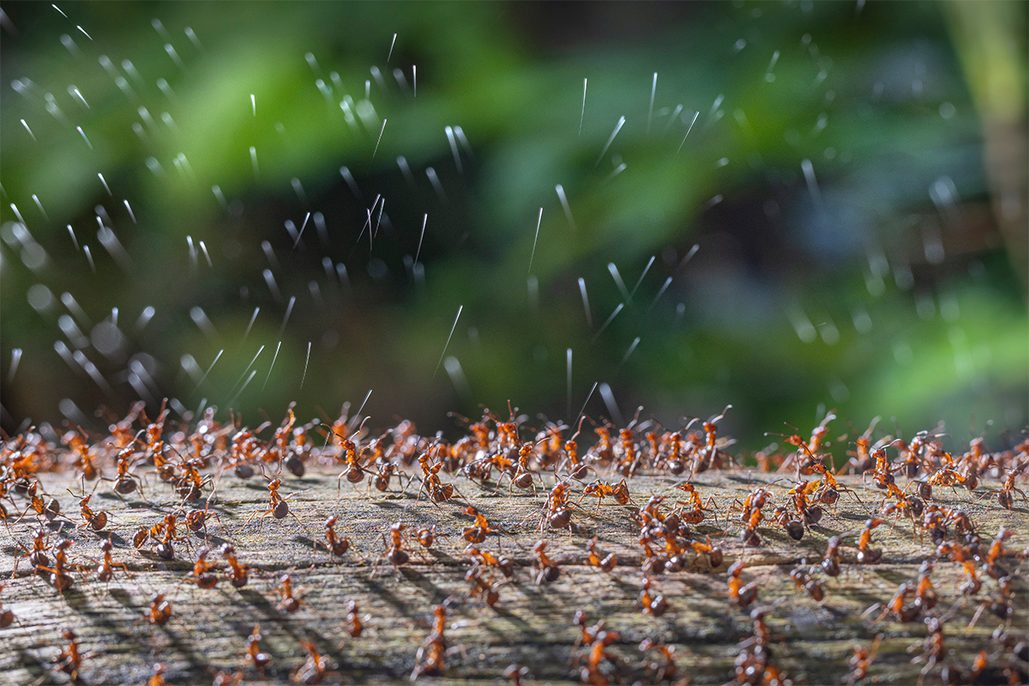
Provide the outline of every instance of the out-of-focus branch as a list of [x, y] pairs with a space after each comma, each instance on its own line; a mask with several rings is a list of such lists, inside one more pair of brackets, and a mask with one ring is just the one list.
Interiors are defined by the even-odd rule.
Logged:
[[946, 4], [952, 32], [973, 98], [979, 110], [984, 131], [984, 165], [992, 191], [992, 200], [997, 223], [1007, 245], [1009, 256], [1025, 285], [1029, 274], [1029, 238], [1027, 228], [1027, 183], [1026, 53], [1027, 7], [1023, 2], [985, 2], [964, 1]]

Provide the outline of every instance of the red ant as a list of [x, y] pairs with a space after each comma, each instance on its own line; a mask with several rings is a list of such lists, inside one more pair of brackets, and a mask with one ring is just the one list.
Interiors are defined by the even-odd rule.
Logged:
[[703, 472], [711, 468], [717, 468], [722, 466], [722, 462], [726, 460], [732, 465], [734, 461], [732, 456], [718, 448], [717, 429], [717, 423], [722, 420], [733, 405], [727, 405], [721, 413], [704, 422], [702, 426], [705, 433], [705, 445], [695, 458], [690, 477], [691, 481], [694, 473]]
[[285, 574], [279, 578], [279, 585], [276, 590], [281, 599], [279, 607], [288, 613], [293, 613], [300, 609], [302, 601], [294, 592], [292, 580], [289, 574]]
[[208, 548], [203, 548], [198, 552], [197, 557], [192, 569], [193, 578], [200, 589], [212, 589], [217, 585], [218, 579], [215, 573], [217, 570], [217, 566], [206, 559], [210, 551]]
[[596, 686], [606, 686], [609, 682], [605, 672], [605, 664], [615, 664], [608, 652], [609, 647], [619, 641], [621, 637], [618, 632], [605, 630], [601, 623], [589, 628], [585, 627], [585, 617], [577, 612], [576, 617], [582, 629], [583, 644], [589, 648], [586, 663], [580, 669], [580, 679], [583, 683], [592, 684]]
[[740, 518], [745, 527], [741, 533], [744, 543], [749, 546], [756, 546], [761, 544], [761, 539], [757, 532], [757, 527], [764, 518], [763, 509], [771, 499], [771, 493], [763, 488], [757, 488], [747, 496], [741, 505], [742, 510]]
[[1029, 465], [1029, 461], [1024, 461], [1016, 466], [1011, 468], [1005, 476], [1001, 489], [998, 494], [998, 501], [1000, 505], [1006, 509], [1012, 509], [1014, 505], [1014, 494], [1016, 493], [1022, 496], [1023, 499], [1027, 499], [1026, 493], [1015, 486], [1016, 480], [1020, 474], [1024, 472]]
[[492, 528], [490, 523], [486, 517], [473, 506], [469, 506], [464, 510], [465, 514], [475, 518], [475, 523], [471, 526], [465, 527], [462, 534], [464, 539], [470, 543], [477, 544], [484, 542], [488, 535], [501, 533], [497, 530]]
[[551, 528], [559, 529], [568, 528], [571, 523], [571, 512], [569, 498], [571, 485], [564, 481], [558, 481], [549, 493], [543, 514], [540, 519], [540, 532], [544, 530], [544, 524], [548, 523]]
[[327, 519], [324, 524], [325, 532], [325, 542], [321, 544], [334, 556], [341, 557], [347, 552], [350, 546], [350, 540], [345, 537], [339, 537], [335, 530], [335, 526], [337, 522], [337, 516], [332, 516]]
[[741, 578], [742, 571], [745, 569], [745, 564], [741, 559], [729, 566], [728, 573], [728, 594], [730, 601], [741, 608], [745, 608], [752, 604], [757, 597], [758, 591], [758, 586], [756, 582], [751, 582], [744, 585]]
[[163, 626], [171, 619], [173, 612], [171, 603], [166, 599], [164, 594], [158, 593], [153, 596], [146, 618], [153, 625]]
[[308, 640], [302, 640], [301, 645], [307, 653], [307, 659], [292, 675], [291, 680], [296, 683], [305, 684], [319, 684], [325, 676], [327, 671], [327, 662], [324, 656], [321, 655], [314, 643]]
[[550, 583], [557, 580], [560, 575], [560, 566], [546, 554], [547, 542], [541, 539], [534, 546], [533, 550], [537, 557], [535, 564], [537, 571], [535, 582], [538, 586], [544, 583]]
[[599, 508], [604, 498], [608, 496], [612, 496], [619, 505], [627, 505], [630, 500], [628, 486], [624, 478], [616, 484], [611, 484], [600, 481], [595, 481], [585, 486], [581, 497], [584, 498], [591, 495], [597, 497], [597, 508]]
[[357, 638], [363, 633], [364, 627], [363, 623], [359, 614], [359, 609], [357, 601], [351, 600], [348, 604], [346, 619], [349, 625], [348, 632], [351, 637]]
[[142, 547], [149, 538], [158, 542], [155, 548], [157, 555], [163, 559], [170, 560], [174, 558], [174, 541], [187, 540], [178, 534], [177, 527], [178, 518], [173, 514], [168, 514], [160, 521], [149, 529], [142, 527], [138, 529], [133, 538], [133, 546], [138, 549]]
[[113, 579], [114, 569], [120, 569], [127, 572], [129, 567], [124, 563], [114, 562], [112, 554], [113, 545], [110, 539], [105, 539], [100, 543], [100, 548], [102, 552], [101, 562], [96, 569], [95, 574], [96, 579], [102, 582], [107, 582]]
[[823, 559], [821, 563], [821, 567], [824, 573], [831, 577], [835, 577], [839, 576], [841, 570], [839, 549], [841, 542], [839, 536], [834, 536], [828, 539], [826, 551]]
[[239, 562], [235, 554], [235, 549], [230, 544], [226, 543], [221, 547], [221, 554], [229, 566], [230, 570], [230, 582], [235, 588], [240, 588], [246, 585], [248, 581], [249, 568]]
[[684, 482], [676, 486], [677, 489], [683, 491], [689, 495], [690, 499], [687, 503], [683, 501], [677, 501], [677, 504], [691, 504], [691, 509], [687, 511], [680, 510], [679, 515], [682, 520], [688, 524], [698, 524], [704, 521], [707, 512], [709, 508], [705, 505], [711, 505], [711, 509], [716, 509], [717, 505], [713, 498], [709, 498], [706, 504], [702, 499], [698, 491], [694, 485], [688, 482]]
[[674, 680], [678, 673], [678, 668], [674, 660], [675, 647], [659, 643], [647, 637], [639, 645], [639, 650], [644, 653], [651, 651], [658, 652], [660, 661], [655, 660], [648, 663], [647, 667], [655, 683]]
[[253, 663], [256, 668], [261, 670], [271, 662], [271, 656], [261, 650], [260, 642], [263, 638], [261, 633], [259, 624], [255, 624], [247, 639], [247, 646], [246, 655]]
[[847, 662], [850, 670], [847, 676], [846, 683], [852, 685], [864, 680], [868, 677], [871, 665], [877, 654], [882, 638], [882, 634], [876, 636], [874, 640], [869, 647], [857, 646], [853, 649], [853, 653]]
[[415, 537], [418, 543], [424, 548], [430, 548], [435, 542], [437, 536], [436, 527], [434, 524], [432, 527], [422, 528], [417, 531]]
[[103, 530], [107, 523], [108, 519], [108, 513], [103, 511], [95, 512], [89, 507], [89, 501], [91, 500], [92, 494], [82, 496], [79, 502], [81, 515], [83, 522], [79, 527], [80, 528], [87, 526], [91, 527], [96, 532]]
[[167, 682], [164, 678], [164, 674], [167, 669], [163, 663], [155, 663], [153, 666], [153, 674], [148, 678], [146, 686], [167, 686]]
[[649, 577], [644, 577], [641, 583], [641, 591], [639, 595], [639, 600], [644, 614], [649, 614], [654, 617], [659, 617], [667, 611], [668, 607], [667, 599], [662, 594], [652, 594], [651, 589], [652, 583]]
[[822, 585], [812, 574], [810, 570], [802, 565], [792, 569], [789, 575], [799, 589], [803, 589], [811, 598], [817, 602], [821, 602], [825, 596], [825, 592]]
[[389, 532], [390, 536], [389, 542], [386, 541], [385, 535], [383, 535], [383, 541], [387, 548], [385, 553], [379, 558], [387, 558], [396, 570], [410, 560], [410, 556], [403, 548], [404, 546], [403, 533], [408, 527], [399, 521], [391, 525]]
[[422, 676], [441, 676], [445, 671], [445, 658], [447, 650], [445, 635], [446, 623], [446, 609], [444, 605], [438, 605], [433, 608], [434, 619], [431, 632], [419, 648], [416, 655], [416, 664], [410, 678], [416, 679]]
[[430, 465], [428, 451], [419, 457], [419, 463], [423, 472], [422, 483], [418, 493], [419, 498], [423, 490], [428, 492], [430, 500], [434, 503], [444, 502], [452, 499], [457, 489], [451, 484], [444, 484], [439, 476], [439, 472], [442, 468], [442, 462], [437, 462]]
[[71, 577], [67, 572], [68, 567], [67, 554], [66, 550], [73, 545], [73, 541], [69, 539], [60, 539], [55, 547], [54, 565], [51, 567], [37, 565], [36, 572], [49, 572], [49, 583], [61, 594], [73, 585], [73, 581]]
[[922, 677], [930, 673], [938, 663], [942, 661], [947, 655], [947, 650], [944, 639], [943, 623], [939, 618], [931, 616], [925, 619], [928, 634], [924, 642], [923, 653], [912, 660], [913, 664], [925, 660], [925, 666], [920, 673]]
[[877, 562], [882, 556], [882, 550], [870, 548], [873, 529], [885, 523], [883, 519], [873, 518], [866, 521], [865, 526], [860, 535], [859, 542], [859, 551], [856, 557], [858, 563], [869, 564]]
[[78, 682], [82, 663], [84, 655], [81, 651], [76, 633], [70, 629], [65, 628], [62, 632], [62, 638], [68, 643], [61, 650], [54, 660], [58, 669], [68, 675], [72, 682]]
[[[10, 608], [4, 607], [0, 602], [0, 629], [9, 627], [14, 622], [15, 616], [14, 612]], [[2, 591], [5, 585], [0, 584], [0, 591]]]
[[595, 535], [588, 544], [588, 557], [587, 561], [590, 566], [598, 568], [605, 572], [611, 572], [617, 565], [617, 555], [611, 553], [604, 555], [597, 547], [598, 538]]

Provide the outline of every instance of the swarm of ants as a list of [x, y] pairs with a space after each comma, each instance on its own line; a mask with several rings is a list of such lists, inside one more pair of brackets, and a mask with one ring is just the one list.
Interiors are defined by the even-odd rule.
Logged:
[[[420, 433], [406, 420], [376, 435], [345, 406], [338, 419], [300, 423], [291, 406], [278, 427], [223, 423], [210, 408], [195, 422], [171, 422], [165, 406], [151, 418], [141, 403], [98, 437], [75, 425], [59, 438], [34, 430], [4, 439], [0, 453], [0, 522], [15, 542], [12, 584], [26, 584], [34, 576], [62, 596], [87, 585], [116, 583], [153, 564], [181, 571], [182, 580], [223, 603], [223, 588], [256, 587], [284, 619], [318, 603], [319, 588], [297, 585], [289, 572], [266, 572], [221, 522], [232, 505], [219, 499], [218, 487], [227, 479], [259, 481], [266, 504], [231, 514], [270, 536], [294, 536], [305, 507], [290, 492], [313, 474], [370, 498], [395, 498], [432, 508], [456, 507], [453, 518], [425, 528], [399, 517], [381, 521], [372, 547], [361, 550], [343, 513], [322, 519], [312, 546], [325, 563], [362, 565], [371, 576], [391, 567], [397, 580], [415, 565], [431, 564], [442, 548], [459, 553], [467, 590], [426, 609], [422, 618], [432, 617], [424, 640], [406, 661], [410, 678], [454, 675], [464, 652], [447, 623], [464, 607], [471, 613], [503, 610], [511, 587], [522, 586], [545, 598], [574, 568], [621, 579], [626, 601], [637, 608], [649, 633], [634, 651], [596, 607], [581, 607], [567, 627], [579, 637], [568, 645], [572, 677], [596, 685], [635, 680], [686, 684], [691, 667], [669, 639], [666, 622], [691, 604], [691, 594], [675, 592], [669, 582], [685, 570], [724, 580], [724, 615], [743, 625], [733, 668], [723, 678], [736, 685], [790, 685], [788, 624], [779, 607], [791, 597], [763, 598], [770, 574], [779, 574], [800, 599], [831, 609], [840, 578], [895, 559], [881, 541], [888, 529], [909, 535], [922, 553], [916, 576], [881, 594], [861, 617], [868, 641], [857, 645], [838, 680], [855, 685], [869, 678], [883, 659], [883, 637], [899, 627], [922, 626], [924, 639], [910, 647], [921, 680], [949, 683], [1025, 683], [1029, 645], [1015, 624], [1022, 565], [1029, 551], [1016, 548], [1017, 527], [985, 532], [967, 504], [969, 498], [1007, 510], [1022, 509], [1027, 498], [1019, 484], [1029, 465], [1029, 440], [992, 453], [978, 437], [962, 452], [948, 452], [939, 431], [875, 438], [875, 423], [856, 438], [830, 439], [831, 412], [805, 437], [794, 433], [755, 456], [756, 468], [731, 452], [734, 442], [718, 429], [725, 413], [670, 429], [636, 418], [624, 428], [596, 422], [584, 441], [585, 416], [573, 426], [551, 422], [537, 429], [511, 408], [506, 421], [487, 410], [455, 440]], [[214, 684], [232, 684], [279, 669], [258, 625], [239, 640], [239, 666], [212, 674]], [[289, 675], [296, 684], [338, 680], [330, 647], [301, 637]], [[148, 502], [163, 491], [159, 514], [132, 532], [96, 502], [98, 493]], [[62, 627], [54, 641], [53, 670], [76, 682], [95, 655], [80, 648], [79, 632]], [[152, 630], [181, 621], [174, 587], [152, 594], [138, 612]], [[985, 620], [994, 624], [991, 640], [968, 661], [948, 647], [947, 637]], [[516, 524], [478, 495], [508, 493], [531, 499], [533, 515]], [[377, 621], [352, 599], [337, 629], [347, 642], [360, 640]], [[749, 486], [734, 502], [716, 502], [714, 484], [722, 472]], [[792, 565], [770, 569], [754, 557], [774, 542], [797, 556]], [[21, 624], [20, 609], [0, 602], [0, 631]], [[858, 527], [837, 517], [842, 498], [865, 517]], [[519, 684], [534, 667], [513, 663], [498, 676]], [[160, 662], [152, 666], [148, 684], [170, 684], [172, 669]], [[936, 570], [954, 568], [962, 581], [954, 589]], [[55, 484], [63, 484], [79, 506], [65, 508]], [[849, 446], [839, 465], [829, 444]], [[518, 542], [518, 534], [536, 539], [530, 550]], [[614, 547], [632, 535], [631, 547]]]

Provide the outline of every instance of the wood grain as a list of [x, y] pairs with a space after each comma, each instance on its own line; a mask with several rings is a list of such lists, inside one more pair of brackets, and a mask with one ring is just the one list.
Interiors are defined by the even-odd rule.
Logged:
[[[922, 651], [925, 624], [893, 622], [865, 609], [888, 600], [902, 582], [915, 580], [922, 560], [933, 554], [933, 542], [914, 533], [910, 521], [894, 520], [875, 531], [875, 545], [886, 551], [880, 564], [858, 566], [849, 547], [842, 575], [834, 579], [821, 577], [828, 595], [818, 604], [797, 588], [787, 575], [800, 561], [819, 562], [828, 536], [856, 532], [879, 503], [880, 493], [855, 478], [843, 479], [858, 495], [843, 494], [836, 508], [797, 543], [768, 523], [761, 529], [765, 544], [746, 548], [738, 537], [739, 524], [725, 516], [732, 502], [772, 476], [742, 472], [708, 472], [694, 479], [704, 498], [714, 497], [718, 515], [695, 528], [725, 550], [725, 563], [715, 570], [702, 561], [689, 570], [654, 577], [656, 590], [668, 597], [671, 609], [659, 619], [643, 614], [638, 607], [641, 553], [632, 513], [654, 493], [675, 497], [677, 478], [637, 477], [630, 481], [632, 505], [583, 503], [573, 516], [574, 531], [548, 531], [546, 537], [563, 573], [554, 584], [533, 584], [532, 559], [545, 494], [487, 488], [455, 479], [460, 493], [507, 533], [481, 546], [512, 558], [517, 568], [495, 609], [469, 599], [461, 529], [471, 523], [460, 497], [440, 505], [398, 490], [386, 495], [344, 482], [339, 498], [335, 474], [310, 473], [304, 478], [283, 478], [293, 517], [248, 519], [266, 509], [267, 493], [262, 479], [220, 479], [208, 532], [177, 546], [176, 559], [168, 562], [131, 546], [133, 531], [180, 507], [170, 488], [151, 478], [144, 487], [149, 502], [137, 496], [124, 500], [100, 489], [91, 504], [109, 512], [115, 559], [129, 567], [107, 584], [94, 580], [87, 571], [73, 574], [75, 585], [61, 596], [22, 559], [0, 598], [17, 616], [13, 626], [0, 630], [0, 683], [62, 683], [68, 678], [52, 669], [63, 627], [75, 629], [85, 653], [80, 681], [91, 684], [145, 684], [155, 662], [164, 662], [168, 684], [209, 683], [216, 671], [245, 670], [246, 683], [285, 683], [306, 657], [299, 641], [311, 640], [330, 660], [326, 683], [407, 680], [419, 645], [429, 632], [432, 606], [449, 599], [447, 679], [496, 682], [511, 662], [527, 666], [531, 681], [577, 681], [576, 609], [620, 632], [618, 681], [651, 680], [639, 643], [647, 637], [675, 646], [679, 672], [695, 684], [731, 681], [733, 660], [752, 628], [748, 613], [727, 603], [725, 567], [741, 557], [748, 564], [743, 578], [760, 582], [758, 604], [768, 607], [776, 661], [796, 683], [827, 684], [843, 680], [852, 649], [881, 633], [882, 642], [867, 683], [915, 683], [922, 665], [910, 661]], [[966, 670], [981, 647], [993, 651], [989, 636], [1001, 622], [986, 612], [972, 629], [966, 625], [980, 601], [996, 590], [996, 582], [986, 577], [979, 595], [966, 599], [957, 591], [963, 577], [956, 563], [940, 561], [933, 576], [945, 613], [948, 660]], [[941, 503], [967, 511], [987, 541], [1003, 525], [1015, 530], [1010, 549], [1029, 546], [1029, 514], [1021, 502], [1012, 510], [1000, 509], [988, 483], [977, 492], [936, 489]], [[223, 581], [213, 590], [202, 590], [188, 580], [196, 549], [231, 542], [251, 572], [250, 584], [238, 590]], [[48, 493], [59, 494], [70, 521], [54, 520], [49, 530], [76, 540], [69, 554], [73, 563], [96, 565], [101, 535], [80, 527], [66, 478], [58, 474], [41, 477]], [[432, 549], [411, 548], [411, 561], [397, 570], [382, 558], [384, 532], [398, 519], [415, 529], [435, 525], [439, 535]], [[0, 530], [6, 579], [38, 525], [29, 517]], [[258, 622], [273, 663], [261, 673], [244, 661], [245, 638]], [[325, 518], [339, 516], [338, 531], [352, 540], [351, 551], [336, 559], [314, 544], [323, 537]], [[610, 575], [586, 564], [586, 544], [595, 533], [603, 550], [619, 555], [619, 566]], [[287, 571], [304, 599], [294, 615], [280, 611], [275, 586]], [[174, 616], [165, 626], [153, 626], [143, 619], [153, 594], [161, 592], [172, 602]], [[1023, 634], [1028, 623], [1024, 578], [1015, 573], [1016, 611], [1009, 631]], [[367, 626], [363, 635], [352, 639], [344, 630], [347, 602], [356, 599]], [[778, 497], [789, 487], [782, 483], [768, 486]]]

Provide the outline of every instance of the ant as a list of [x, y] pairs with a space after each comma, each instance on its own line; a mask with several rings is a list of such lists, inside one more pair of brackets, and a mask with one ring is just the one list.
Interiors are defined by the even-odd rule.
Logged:
[[872, 534], [872, 530], [886, 522], [878, 518], [872, 518], [867, 520], [859, 538], [858, 552], [856, 558], [857, 562], [863, 564], [872, 564], [881, 559], [883, 552], [881, 549], [874, 549], [870, 547]]
[[528, 668], [516, 663], [510, 663], [505, 669], [503, 673], [504, 678], [509, 680], [512, 682], [512, 686], [522, 686], [522, 680], [528, 676], [529, 672]]
[[713, 569], [720, 567], [724, 560], [724, 552], [718, 547], [713, 545], [709, 535], [705, 542], [697, 541], [693, 541], [689, 544], [695, 554], [699, 556], [706, 555], [708, 560], [709, 566]]
[[399, 572], [399, 567], [407, 563], [410, 559], [410, 555], [404, 548], [404, 532], [408, 527], [399, 521], [391, 525], [389, 532], [389, 541], [387, 542], [385, 535], [382, 536], [386, 551], [381, 555], [379, 559], [386, 558], [393, 566], [395, 571]]
[[660, 663], [656, 660], [647, 663], [647, 667], [656, 682], [670, 681], [674, 680], [678, 673], [678, 669], [674, 659], [675, 647], [659, 643], [647, 637], [638, 646], [640, 651], [644, 653], [655, 650], [660, 656]]
[[133, 459], [135, 455], [135, 449], [131, 446], [127, 446], [118, 452], [116, 458], [116, 463], [117, 475], [114, 481], [114, 491], [123, 497], [133, 493], [138, 489], [142, 494], [142, 487], [136, 476], [132, 473]]
[[848, 659], [848, 665], [850, 670], [847, 676], [846, 683], [852, 685], [864, 680], [868, 677], [872, 663], [875, 659], [883, 636], [879, 633], [872, 642], [869, 647], [858, 646], [854, 647], [852, 656]]
[[937, 555], [948, 558], [952, 561], [960, 564], [968, 579], [959, 587], [964, 595], [976, 595], [982, 587], [982, 583], [977, 574], [976, 556], [970, 547], [963, 546], [959, 544], [943, 543], [937, 547]]
[[271, 662], [271, 656], [261, 650], [260, 642], [263, 637], [261, 633], [259, 624], [255, 624], [251, 632], [247, 638], [247, 643], [246, 655], [253, 663], [256, 668], [261, 670]]
[[744, 585], [740, 576], [745, 568], [745, 564], [741, 559], [729, 566], [728, 573], [728, 594], [731, 602], [741, 608], [745, 608], [749, 606], [756, 600], [758, 592], [758, 586], [756, 582], [751, 582]]
[[794, 517], [790, 511], [786, 506], [777, 506], [773, 513], [773, 518], [787, 533], [793, 540], [801, 540], [805, 532], [805, 528], [802, 522]]
[[188, 511], [183, 519], [190, 530], [197, 534], [204, 533], [205, 537], [207, 533], [207, 524], [210, 519], [215, 518], [221, 521], [217, 513], [210, 511], [211, 500], [213, 496], [213, 493], [207, 498], [204, 509], [195, 508]]
[[345, 537], [339, 537], [335, 530], [335, 526], [337, 522], [337, 516], [332, 516], [327, 519], [324, 524], [325, 532], [325, 542], [320, 544], [334, 556], [341, 557], [347, 552], [350, 546], [350, 540]]
[[49, 583], [61, 594], [73, 585], [73, 581], [70, 575], [66, 572], [68, 565], [66, 550], [72, 546], [74, 542], [69, 539], [60, 539], [55, 547], [54, 566], [50, 567], [37, 565], [36, 572], [49, 572]]
[[538, 570], [535, 579], [535, 584], [540, 585], [556, 581], [560, 575], [560, 568], [556, 562], [547, 555], [546, 550], [548, 543], [541, 539], [534, 545], [533, 550], [537, 558], [534, 564]]
[[289, 574], [285, 574], [279, 578], [279, 585], [276, 590], [281, 598], [279, 608], [289, 613], [293, 613], [300, 609], [302, 604], [302, 600], [294, 594], [292, 579]]
[[[619, 641], [621, 636], [618, 632], [605, 630], [600, 623], [590, 628], [585, 628], [585, 618], [582, 617], [581, 627], [585, 645], [589, 648], [586, 664], [580, 668], [580, 678], [583, 683], [605, 686], [610, 682], [604, 672], [604, 666], [606, 662], [613, 665], [614, 661], [607, 651], [609, 647]], [[579, 612], [576, 617], [579, 619]]]
[[1000, 505], [1006, 509], [1012, 509], [1014, 505], [1014, 494], [1016, 493], [1022, 496], [1023, 499], [1027, 499], [1026, 493], [1015, 486], [1016, 480], [1019, 475], [1024, 472], [1029, 465], [1029, 461], [1023, 461], [1018, 465], [1010, 469], [1005, 476], [1001, 489], [998, 494], [998, 501]]
[[707, 504], [711, 504], [711, 509], [716, 509], [717, 505], [713, 498], [709, 498], [707, 503], [704, 502], [695, 486], [689, 482], [685, 482], [676, 486], [677, 489], [683, 491], [689, 495], [690, 499], [689, 503], [682, 501], [677, 501], [677, 504], [691, 504], [691, 509], [687, 511], [680, 510], [679, 515], [682, 520], [688, 524], [698, 524], [704, 521], [708, 509]]
[[100, 543], [100, 548], [102, 552], [101, 562], [96, 569], [95, 574], [96, 579], [105, 583], [112, 580], [115, 568], [128, 572], [128, 566], [124, 563], [114, 562], [112, 553], [113, 545], [110, 539], [105, 539]]
[[598, 537], [594, 536], [588, 544], [588, 561], [589, 566], [598, 568], [605, 572], [611, 572], [617, 565], [617, 555], [613, 553], [605, 555], [597, 548]]
[[920, 567], [915, 590], [915, 598], [914, 603], [915, 607], [918, 611], [929, 610], [936, 606], [938, 599], [931, 579], [931, 575], [934, 568], [932, 561], [924, 560]]
[[146, 686], [166, 686], [166, 680], [164, 679], [164, 675], [166, 668], [163, 663], [155, 663], [152, 668], [153, 674], [148, 678]]
[[34, 533], [31, 551], [19, 542], [18, 545], [25, 553], [15, 558], [14, 569], [12, 576], [16, 573], [18, 562], [22, 559], [27, 558], [34, 568], [38, 569], [48, 567], [50, 563], [48, 536], [47, 530], [40, 526]]
[[474, 564], [467, 571], [465, 575], [465, 580], [470, 583], [469, 597], [474, 598], [479, 597], [483, 599], [487, 606], [492, 607], [496, 605], [500, 598], [499, 591], [500, 584], [494, 580], [495, 576], [491, 573], [484, 573], [483, 567], [478, 564]]
[[475, 518], [475, 523], [471, 526], [465, 527], [462, 534], [464, 539], [470, 543], [477, 544], [484, 542], [488, 535], [501, 533], [497, 530], [492, 528], [487, 518], [473, 506], [469, 506], [465, 509], [464, 513]]
[[765, 489], [759, 487], [749, 494], [741, 504], [737, 502], [742, 509], [740, 520], [746, 526], [740, 535], [747, 546], [757, 546], [761, 544], [761, 539], [757, 532], [757, 527], [764, 518], [763, 509], [771, 499], [771, 493]]
[[[336, 434], [339, 439], [343, 454], [342, 460], [346, 467], [337, 477], [337, 487], [338, 497], [341, 497], [341, 484], [344, 477], [350, 484], [357, 484], [364, 480], [365, 473], [374, 473], [369, 470], [360, 464], [358, 445], [348, 438], [339, 434]], [[388, 488], [388, 476], [386, 482]]]
[[206, 559], [210, 551], [208, 548], [203, 548], [198, 552], [197, 557], [192, 570], [193, 577], [198, 587], [202, 589], [212, 589], [217, 585], [218, 579], [215, 573], [217, 570], [217, 566]]
[[639, 595], [639, 600], [644, 614], [648, 614], [656, 618], [661, 616], [668, 610], [668, 603], [666, 598], [660, 594], [652, 594], [651, 589], [652, 583], [650, 578], [645, 576], [641, 583], [641, 591]]
[[936, 617], [930, 616], [925, 619], [928, 634], [924, 642], [923, 653], [912, 660], [913, 664], [925, 660], [925, 666], [920, 673], [922, 677], [930, 673], [938, 663], [946, 657], [947, 651], [944, 639], [943, 621]]
[[792, 570], [789, 575], [799, 589], [803, 589], [811, 598], [817, 602], [822, 602], [825, 596], [824, 586], [814, 577], [810, 570], [802, 564]]
[[178, 517], [173, 514], [168, 514], [160, 521], [149, 529], [142, 527], [138, 529], [133, 538], [133, 546], [138, 549], [142, 547], [149, 538], [158, 541], [155, 549], [158, 556], [166, 560], [171, 560], [174, 556], [174, 541], [187, 540], [178, 534], [177, 529]]
[[734, 463], [733, 457], [717, 447], [717, 423], [722, 420], [733, 405], [727, 405], [721, 413], [704, 422], [702, 426], [705, 433], [705, 445], [695, 458], [691, 472], [690, 479], [692, 480], [693, 474], [703, 472], [711, 468], [721, 467], [723, 460], [727, 460], [730, 464]]
[[416, 539], [419, 544], [420, 545], [425, 548], [430, 548], [434, 543], [437, 536], [436, 527], [434, 524], [432, 527], [419, 529], [416, 533]]
[[[887, 604], [880, 616], [880, 618], [890, 614], [899, 622], [906, 623], [915, 621], [925, 608], [917, 601], [913, 604], [906, 604], [908, 597], [915, 593], [910, 584], [906, 582], [900, 584], [896, 592]], [[932, 602], [935, 602], [935, 594], [932, 595]]]
[[68, 675], [72, 682], [78, 682], [83, 658], [84, 656], [81, 650], [76, 633], [72, 630], [67, 628], [62, 631], [62, 639], [68, 643], [61, 650], [54, 660], [58, 669]]
[[161, 592], [153, 596], [146, 618], [151, 624], [162, 626], [166, 624], [171, 618], [173, 614], [172, 605]]
[[436, 462], [431, 465], [429, 463], [429, 452], [424, 452], [419, 459], [419, 463], [423, 472], [422, 485], [419, 490], [418, 497], [420, 497], [423, 490], [428, 492], [430, 500], [434, 503], [449, 501], [455, 494], [456, 490], [453, 484], [444, 484], [439, 476], [439, 472], [443, 467], [443, 462]]
[[855, 440], [855, 450], [848, 453], [848, 461], [841, 468], [837, 470], [837, 474], [845, 474], [852, 473], [862, 474], [870, 470], [874, 461], [870, 451], [871, 441], [871, 437], [877, 425], [881, 418], [877, 416], [873, 419], [864, 433]]
[[364, 626], [359, 614], [359, 608], [358, 603], [354, 600], [350, 600], [348, 604], [346, 619], [349, 625], [348, 632], [351, 637], [358, 638], [363, 632]]
[[985, 560], [988, 574], [993, 578], [997, 579], [1008, 576], [1008, 572], [997, 563], [1008, 553], [1004, 543], [1011, 537], [1013, 532], [1006, 527], [1001, 526], [996, 537], [992, 541]]
[[481, 565], [487, 567], [499, 569], [505, 577], [510, 578], [513, 574], [514, 568], [514, 564], [509, 558], [503, 557], [498, 557], [487, 551], [483, 551], [473, 546], [469, 545], [464, 552], [466, 556], [472, 559], [474, 564]]
[[79, 502], [81, 515], [83, 522], [78, 528], [89, 526], [96, 532], [102, 531], [108, 522], [108, 513], [103, 511], [97, 512], [93, 511], [89, 506], [89, 502], [92, 498], [92, 494], [82, 496]]
[[404, 488], [403, 480], [405, 476], [399, 469], [397, 465], [391, 462], [381, 462], [377, 464], [377, 469], [373, 478], [372, 483], [377, 490], [381, 492], [388, 491], [392, 477], [395, 476], [401, 481], [401, 488]]
[[560, 529], [569, 528], [571, 524], [571, 512], [569, 499], [570, 485], [565, 481], [558, 481], [549, 493], [540, 522], [540, 532], [544, 530], [544, 524], [548, 523], [551, 528]]
[[307, 660], [292, 674], [291, 679], [294, 683], [307, 684], [320, 684], [325, 675], [327, 670], [327, 663], [325, 657], [320, 654], [314, 643], [308, 640], [302, 640], [301, 645], [307, 653]]
[[[9, 608], [4, 607], [0, 602], [0, 629], [9, 627], [14, 622], [15, 616], [14, 612]], [[3, 590], [4, 585], [0, 583], [0, 591]]]
[[821, 563], [821, 567], [824, 573], [831, 577], [838, 577], [841, 571], [839, 547], [841, 543], [840, 537], [834, 536], [828, 539], [826, 551], [823, 559]]
[[419, 648], [416, 654], [416, 664], [411, 676], [412, 680], [416, 679], [424, 675], [431, 676], [441, 676], [445, 671], [445, 657], [447, 650], [445, 637], [446, 619], [446, 608], [443, 604], [433, 607], [433, 622], [431, 632]]
[[614, 485], [597, 480], [585, 486], [581, 497], [584, 498], [591, 495], [597, 497], [597, 508], [599, 508], [604, 498], [611, 495], [619, 505], [627, 505], [630, 500], [628, 486], [624, 478], [621, 481]]
[[235, 549], [230, 544], [226, 543], [221, 547], [221, 554], [229, 566], [230, 570], [230, 582], [234, 587], [239, 588], [246, 586], [248, 582], [249, 567], [240, 563], [235, 554]]
[[277, 478], [269, 480], [267, 487], [269, 494], [269, 502], [268, 509], [260, 513], [254, 512], [243, 525], [245, 526], [255, 518], [263, 518], [271, 516], [279, 520], [283, 519], [292, 513], [288, 502], [279, 492], [281, 485], [281, 480]]

